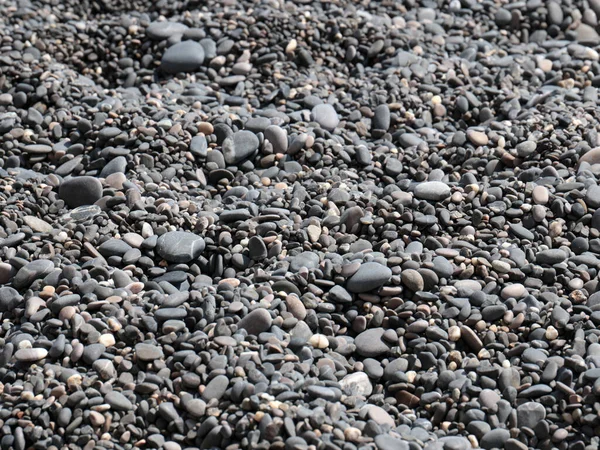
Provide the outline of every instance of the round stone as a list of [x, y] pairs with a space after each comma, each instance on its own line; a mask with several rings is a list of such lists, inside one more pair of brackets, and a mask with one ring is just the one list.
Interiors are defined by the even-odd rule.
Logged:
[[159, 236], [156, 247], [158, 254], [167, 261], [177, 263], [186, 263], [197, 259], [202, 253], [205, 247], [205, 243], [202, 237], [189, 232], [176, 231], [172, 231]]
[[231, 138], [226, 138], [223, 144], [223, 155], [227, 164], [234, 165], [250, 157], [259, 147], [259, 140], [255, 133], [245, 130], [235, 132]]
[[102, 197], [102, 184], [98, 179], [88, 176], [82, 176], [67, 179], [59, 186], [59, 196], [69, 207], [74, 208], [86, 205], [92, 205]]
[[449, 186], [444, 183], [440, 181], [429, 181], [420, 183], [415, 187], [414, 193], [415, 197], [422, 200], [437, 201], [441, 201], [451, 196], [451, 190]]
[[387, 267], [375, 262], [369, 262], [361, 265], [354, 275], [347, 281], [346, 288], [349, 292], [356, 293], [361, 293], [370, 291], [378, 288], [384, 285], [392, 276], [392, 271]]
[[168, 74], [174, 74], [184, 72], [194, 72], [202, 66], [205, 57], [204, 48], [198, 43], [194, 41], [188, 40], [176, 44], [168, 48], [162, 56], [161, 65], [161, 70]]
[[386, 329], [380, 328], [374, 328], [361, 332], [356, 338], [354, 342], [358, 352], [361, 356], [375, 358], [387, 353], [391, 347], [382, 339]]
[[337, 127], [339, 123], [339, 118], [337, 113], [335, 109], [332, 105], [328, 104], [320, 104], [313, 107], [311, 114], [313, 121], [318, 123], [322, 128], [329, 131], [333, 131]]
[[257, 308], [244, 317], [238, 324], [238, 328], [246, 330], [250, 335], [257, 335], [268, 330], [271, 326], [272, 322], [272, 317], [268, 310], [264, 308]]

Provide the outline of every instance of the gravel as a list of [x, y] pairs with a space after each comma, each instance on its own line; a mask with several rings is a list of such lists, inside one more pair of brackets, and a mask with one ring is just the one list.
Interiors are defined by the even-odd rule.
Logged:
[[600, 447], [600, 282], [600, 151], [598, 101], [600, 51], [599, 0], [501, 2], [414, 0], [402, 2], [211, 1], [7, 1], [0, 17], [0, 419], [1, 449], [281, 449], [285, 450], [590, 449]]

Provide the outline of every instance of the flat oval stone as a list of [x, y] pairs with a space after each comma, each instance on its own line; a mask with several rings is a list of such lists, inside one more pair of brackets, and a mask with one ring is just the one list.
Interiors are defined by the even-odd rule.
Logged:
[[98, 179], [88, 176], [83, 176], [66, 179], [59, 187], [59, 196], [69, 207], [74, 208], [86, 205], [92, 205], [102, 197], [102, 184]]
[[248, 334], [257, 336], [257, 335], [270, 329], [272, 323], [272, 319], [271, 315], [267, 309], [263, 308], [257, 308], [244, 317], [238, 324], [238, 329], [245, 329], [248, 333]]
[[23, 216], [23, 221], [36, 232], [46, 233], [50, 233], [53, 229], [52, 225], [51, 225], [43, 220], [33, 216]]
[[200, 417], [204, 416], [206, 409], [206, 404], [204, 400], [198, 399], [190, 399], [185, 404], [185, 408], [188, 413], [195, 417]]
[[224, 375], [219, 375], [212, 379], [206, 386], [202, 395], [204, 401], [209, 401], [213, 399], [219, 400], [224, 394], [227, 388], [229, 383], [229, 379]]
[[522, 404], [517, 407], [517, 421], [519, 427], [526, 427], [534, 429], [538, 423], [546, 418], [546, 408], [542, 404], [535, 402], [527, 402]]
[[181, 35], [189, 28], [184, 24], [176, 22], [164, 21], [158, 21], [156, 22], [152, 22], [146, 29], [146, 34], [150, 39], [158, 41], [166, 40], [172, 36], [177, 35]]
[[568, 255], [564, 251], [560, 249], [548, 249], [550, 250], [545, 250], [537, 253], [536, 258], [536, 263], [540, 264], [544, 264], [551, 265], [558, 264], [566, 260]]
[[48, 354], [47, 350], [43, 348], [27, 348], [18, 350], [14, 355], [17, 361], [22, 362], [33, 362], [38, 361], [45, 358]]
[[225, 139], [223, 143], [223, 155], [227, 164], [235, 165], [251, 156], [258, 148], [260, 143], [257, 136], [252, 132], [246, 130], [242, 130], [237, 132], [230, 138]]
[[174, 74], [182, 72], [193, 72], [200, 68], [204, 61], [205, 54], [202, 45], [194, 41], [189, 40], [178, 43], [167, 49], [163, 55], [161, 62], [161, 70], [166, 73], [170, 74]]
[[374, 329], [369, 329], [359, 334], [356, 338], [354, 342], [356, 346], [358, 353], [362, 355], [362, 356], [375, 358], [388, 352], [390, 347], [382, 338], [386, 330], [382, 328], [372, 328]]
[[110, 405], [112, 409], [119, 411], [128, 411], [133, 410], [133, 405], [130, 400], [121, 393], [115, 391], [111, 391], [105, 395], [105, 402]]
[[49, 145], [39, 144], [31, 144], [25, 146], [24, 149], [25, 152], [31, 154], [46, 154], [51, 152], [53, 148]]
[[151, 361], [162, 358], [164, 355], [161, 347], [160, 346], [143, 343], [138, 343], [135, 347], [135, 353], [138, 359], [138, 360], [146, 362]]
[[186, 263], [196, 259], [200, 256], [205, 247], [205, 243], [203, 238], [193, 233], [180, 231], [172, 231], [159, 236], [157, 241], [156, 250], [161, 257], [170, 262], [179, 263]]
[[332, 105], [328, 104], [321, 104], [314, 106], [311, 112], [311, 116], [313, 121], [318, 123], [322, 128], [329, 131], [333, 131], [337, 127], [339, 123], [339, 118], [337, 113], [335, 109]]
[[44, 277], [54, 270], [54, 264], [52, 261], [43, 259], [30, 262], [21, 268], [17, 273], [13, 281], [13, 284], [15, 288], [19, 289], [30, 286], [35, 280]]
[[347, 375], [340, 382], [340, 386], [346, 395], [358, 395], [368, 397], [373, 391], [373, 387], [370, 380], [368, 375], [363, 372], [358, 372]]
[[392, 276], [392, 271], [388, 267], [378, 263], [373, 262], [369, 262], [361, 265], [355, 274], [347, 281], [346, 288], [349, 292], [356, 293], [364, 293], [378, 288], [384, 285]]
[[451, 195], [451, 190], [449, 186], [444, 183], [440, 181], [430, 181], [424, 182], [418, 184], [415, 188], [414, 194], [416, 198], [424, 200], [435, 201], [439, 201], [443, 200], [447, 198]]

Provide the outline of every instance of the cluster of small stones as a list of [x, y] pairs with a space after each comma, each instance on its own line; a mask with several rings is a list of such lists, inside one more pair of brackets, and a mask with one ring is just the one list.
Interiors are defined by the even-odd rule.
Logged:
[[381, 1], [191, 0], [6, 0], [0, 3], [0, 450], [161, 449], [352, 450], [597, 449], [600, 444], [600, 158], [598, 87], [600, 83], [600, 0], [385, 0]]

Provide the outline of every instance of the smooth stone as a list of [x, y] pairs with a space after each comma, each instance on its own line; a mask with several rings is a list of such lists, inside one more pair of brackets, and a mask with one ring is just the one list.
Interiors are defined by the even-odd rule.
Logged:
[[594, 47], [600, 45], [600, 36], [593, 27], [583, 23], [580, 23], [576, 30], [576, 38], [578, 43], [587, 46]]
[[536, 151], [537, 147], [537, 146], [536, 142], [527, 140], [518, 144], [517, 143], [516, 150], [517, 156], [521, 157], [522, 158], [526, 158], [530, 156]]
[[153, 40], [160, 41], [165, 40], [173, 36], [178, 35], [182, 35], [188, 28], [187, 26], [181, 23], [168, 21], [157, 21], [149, 24], [145, 31], [148, 37]]
[[190, 143], [189, 148], [190, 152], [195, 155], [202, 157], [206, 157], [208, 152], [208, 144], [205, 135], [198, 135], [193, 137]]
[[121, 257], [133, 248], [131, 246], [121, 239], [110, 239], [102, 243], [98, 248], [99, 253], [105, 257], [116, 256]]
[[24, 216], [23, 221], [34, 231], [42, 233], [50, 233], [54, 228], [48, 223], [43, 220], [33, 216]]
[[25, 348], [16, 351], [15, 355], [15, 359], [20, 362], [33, 362], [38, 361], [44, 359], [48, 354], [48, 350], [41, 348]]
[[292, 316], [299, 320], [304, 320], [307, 314], [307, 309], [298, 296], [293, 294], [288, 294], [285, 299], [285, 302], [287, 306], [287, 310], [292, 314]]
[[392, 436], [388, 434], [380, 434], [375, 437], [375, 443], [378, 450], [409, 450], [409, 443], [398, 438]]
[[561, 263], [566, 260], [568, 255], [561, 249], [550, 249], [546, 250], [536, 253], [536, 263], [541, 264], [553, 265]]
[[297, 273], [300, 269], [304, 267], [310, 270], [315, 269], [319, 267], [320, 260], [319, 255], [313, 252], [303, 252], [295, 256], [290, 259], [290, 263], [289, 270], [294, 273]]
[[487, 135], [483, 132], [470, 129], [466, 132], [467, 137], [471, 143], [477, 146], [483, 146], [488, 145], [489, 141], [489, 139]]
[[356, 337], [354, 343], [359, 354], [365, 357], [375, 358], [387, 353], [390, 347], [382, 338], [386, 330], [382, 328], [374, 328], [363, 331]]
[[518, 283], [514, 283], [503, 288], [501, 292], [501, 297], [505, 299], [512, 298], [519, 299], [523, 297], [527, 294], [527, 290], [522, 284]]
[[235, 165], [248, 158], [258, 149], [260, 144], [257, 136], [252, 132], [246, 130], [242, 130], [233, 134], [232, 138], [226, 138], [222, 146], [225, 162], [230, 165]]
[[596, 185], [591, 185], [593, 186], [588, 187], [584, 198], [586, 205], [590, 208], [596, 208], [596, 209], [600, 207], [600, 186]]
[[271, 144], [275, 153], [286, 153], [288, 146], [288, 136], [286, 130], [276, 125], [270, 125], [265, 129], [264, 133], [265, 139], [269, 141]]
[[374, 405], [369, 405], [364, 408], [368, 408], [366, 412], [367, 417], [371, 420], [375, 421], [378, 425], [388, 425], [394, 428], [395, 424], [394, 420], [389, 413], [382, 408], [378, 406]]
[[389, 128], [391, 119], [390, 115], [390, 111], [388, 105], [383, 104], [378, 106], [374, 111], [374, 115], [372, 121], [371, 128], [374, 130], [382, 130], [387, 131]]
[[329, 294], [329, 299], [333, 300], [336, 303], [348, 304], [352, 302], [352, 295], [345, 289], [342, 286], [336, 285], [330, 289]]
[[370, 396], [373, 391], [373, 387], [370, 380], [368, 375], [363, 372], [357, 372], [348, 375], [343, 378], [340, 382], [340, 386], [346, 395], [358, 395], [366, 397]]
[[103, 190], [101, 182], [96, 178], [88, 176], [81, 176], [68, 179], [62, 182], [59, 188], [59, 196], [69, 207], [74, 208], [86, 205], [92, 205], [102, 197]]
[[362, 293], [377, 289], [385, 284], [392, 277], [392, 271], [387, 267], [375, 262], [368, 262], [361, 265], [357, 271], [346, 283], [346, 288], [349, 292], [356, 293]]
[[229, 379], [224, 375], [218, 375], [209, 382], [206, 386], [202, 395], [203, 400], [207, 402], [214, 399], [220, 400], [224, 394], [229, 384]]
[[161, 347], [157, 345], [154, 345], [142, 343], [138, 343], [135, 347], [135, 353], [138, 360], [145, 362], [153, 361], [159, 359], [161, 359], [164, 355]]
[[254, 236], [250, 238], [248, 244], [249, 256], [252, 260], [257, 261], [264, 260], [267, 256], [267, 249], [266, 245], [263, 240], [263, 239], [258, 236]]
[[37, 279], [42, 278], [51, 273], [54, 269], [54, 263], [49, 260], [35, 260], [20, 268], [13, 280], [13, 284], [16, 289], [24, 288], [29, 286]]
[[536, 204], [544, 205], [547, 204], [549, 200], [549, 194], [548, 189], [544, 186], [537, 186], [533, 189], [532, 194], [532, 198]]
[[205, 243], [203, 238], [193, 233], [180, 231], [172, 231], [159, 236], [157, 241], [156, 250], [161, 257], [170, 262], [179, 263], [186, 263], [197, 259], [202, 253], [205, 247]]
[[195, 417], [203, 417], [205, 413], [206, 409], [206, 402], [201, 399], [189, 399], [185, 404], [185, 408], [188, 413]]
[[189, 40], [187, 41], [180, 42], [168, 48], [163, 55], [161, 61], [161, 70], [166, 73], [171, 74], [176, 74], [182, 72], [194, 72], [201, 67], [204, 61], [205, 54], [203, 46], [197, 42]]
[[535, 428], [537, 424], [546, 418], [546, 408], [542, 404], [535, 402], [527, 402], [522, 404], [517, 407], [517, 422], [519, 427], [527, 427], [533, 429]]
[[578, 165], [581, 165], [581, 163], [586, 162], [592, 165], [600, 163], [600, 147], [595, 147], [587, 152], [579, 158]]
[[31, 145], [27, 145], [23, 148], [26, 153], [33, 154], [46, 154], [51, 152], [53, 148], [49, 145], [39, 144], [29, 144]]
[[443, 182], [437, 181], [420, 182], [415, 188], [414, 193], [415, 197], [422, 200], [437, 201], [441, 201], [447, 198], [451, 195], [451, 188]]
[[268, 331], [270, 328], [272, 323], [272, 319], [271, 315], [267, 309], [263, 308], [257, 308], [244, 317], [238, 324], [238, 329], [244, 329], [249, 333], [247, 334], [258, 336], [260, 333]]
[[415, 292], [422, 291], [424, 288], [424, 281], [422, 275], [416, 270], [412, 269], [408, 269], [403, 271], [401, 275], [402, 277], [402, 282], [410, 291]]
[[488, 450], [496, 449], [500, 449], [504, 448], [504, 445], [510, 437], [510, 432], [505, 429], [494, 429], [488, 433], [480, 439], [480, 444], [481, 448]]
[[111, 391], [105, 395], [105, 402], [113, 409], [119, 411], [130, 411], [134, 409], [133, 405], [130, 400], [121, 393], [115, 391]]
[[337, 113], [335, 109], [332, 105], [328, 104], [321, 104], [314, 106], [311, 112], [311, 117], [313, 121], [318, 123], [322, 128], [329, 131], [333, 131], [337, 127], [339, 123], [339, 118]]
[[117, 156], [108, 162], [103, 168], [100, 174], [100, 178], [105, 178], [112, 174], [119, 173], [125, 173], [127, 165], [127, 159], [123, 156]]

